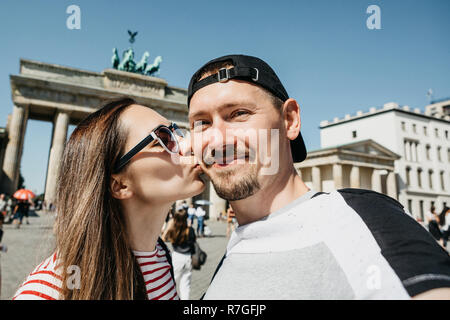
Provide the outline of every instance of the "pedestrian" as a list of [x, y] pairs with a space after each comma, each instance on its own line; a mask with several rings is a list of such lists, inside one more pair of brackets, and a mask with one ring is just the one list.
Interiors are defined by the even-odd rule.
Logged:
[[5, 223], [10, 224], [13, 222], [13, 201], [11, 197], [9, 197], [7, 201], [6, 210], [7, 214], [6, 215], [6, 219]]
[[449, 214], [450, 212], [450, 208], [446, 206], [445, 206], [441, 212], [439, 216], [439, 225], [442, 236], [441, 239], [441, 244], [445, 249], [450, 235], [450, 218]]
[[174, 268], [175, 281], [179, 286], [179, 295], [181, 300], [189, 300], [190, 296], [190, 292], [192, 271], [192, 263], [191, 256], [195, 251], [195, 244], [196, 238], [194, 229], [190, 226], [188, 226], [188, 216], [186, 210], [180, 210], [175, 213], [172, 224], [169, 227], [163, 238], [166, 241], [171, 242], [173, 248], [172, 255], [172, 260]]
[[189, 206], [188, 210], [187, 208], [188, 220], [188, 224], [189, 226], [193, 226], [195, 215], [196, 217], [196, 209], [192, 203]]
[[236, 219], [234, 211], [230, 205], [227, 210], [227, 229], [226, 234], [228, 239], [229, 238], [231, 234], [235, 229], [236, 225]]
[[206, 212], [201, 205], [196, 208], [196, 210], [195, 215], [197, 219], [197, 235], [199, 238], [204, 236], [204, 221], [206, 213]]
[[[170, 252], [159, 236], [167, 214], [175, 201], [197, 195], [203, 191], [204, 183], [199, 176], [201, 172], [191, 160], [189, 141], [183, 138], [177, 126], [147, 106], [138, 105], [132, 99], [124, 98], [107, 103], [80, 122], [71, 135], [65, 146], [60, 166], [56, 196], [57, 212], [55, 223], [55, 252], [32, 272], [17, 291], [13, 299], [110, 300], [178, 300], [173, 274]], [[181, 161], [180, 157], [187, 157], [187, 161]]]
[[[3, 244], [2, 245], [2, 240], [4, 231], [3, 230], [4, 216], [2, 215], [0, 215], [0, 252], [7, 252], [7, 246]], [[0, 260], [0, 297], [1, 295], [2, 278], [1, 267], [1, 259]], [[0, 256], [1, 257], [1, 253]]]
[[13, 214], [13, 225], [14, 223], [16, 228], [20, 228], [20, 224], [21, 226], [24, 216], [26, 219], [26, 223], [29, 224], [28, 217], [29, 210], [31, 202], [32, 201], [28, 200], [19, 199], [14, 209]]
[[441, 241], [442, 239], [442, 234], [439, 227], [439, 218], [436, 212], [435, 206], [431, 206], [429, 211], [426, 214], [426, 220], [427, 228], [431, 234], [437, 241]]
[[6, 217], [7, 211], [7, 202], [5, 198], [5, 194], [1, 193], [3, 194], [0, 194], [0, 213], [4, 216], [2, 217]]
[[301, 133], [300, 107], [297, 101], [289, 96], [282, 83], [271, 67], [261, 59], [245, 55], [228, 55], [209, 61], [192, 76], [188, 89], [189, 120], [193, 150], [204, 172], [211, 180], [217, 195], [231, 203], [239, 225], [231, 235], [225, 254], [205, 295], [204, 299], [371, 299], [450, 298], [450, 256], [403, 208], [396, 200], [377, 192], [359, 189], [343, 189], [327, 192], [309, 189], [298, 174], [294, 164], [305, 160], [307, 153]]

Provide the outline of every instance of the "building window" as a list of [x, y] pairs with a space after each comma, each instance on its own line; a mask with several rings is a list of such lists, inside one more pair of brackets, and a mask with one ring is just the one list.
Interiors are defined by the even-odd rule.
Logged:
[[422, 181], [420, 180], [422, 180], [421, 176], [422, 174], [422, 170], [420, 167], [417, 171], [418, 185], [419, 188], [422, 188]]
[[412, 213], [412, 199], [408, 199], [408, 209], [409, 213], [413, 214]]
[[430, 145], [426, 145], [426, 154], [427, 160], [431, 160], [430, 155], [430, 149], [431, 149]]
[[438, 128], [435, 128], [435, 134], [436, 138], [439, 138], [439, 132]]
[[425, 126], [423, 127], [424, 135], [427, 136], [427, 127]]
[[437, 147], [437, 157], [438, 161], [442, 161], [441, 158], [441, 147]]
[[433, 170], [429, 170], [428, 174], [429, 176], [429, 185], [430, 189], [433, 189]]
[[420, 218], [423, 222], [424, 220], [424, 201], [422, 200], [420, 200]]
[[404, 121], [401, 122], [401, 127], [402, 131], [406, 131], [406, 126]]
[[406, 161], [407, 161], [411, 160], [408, 158], [410, 157], [409, 152], [409, 142], [405, 140], [404, 141], [404, 156]]
[[448, 130], [445, 130], [445, 138], [448, 139]]
[[357, 132], [356, 131], [352, 131], [352, 137], [355, 138], [357, 137]]
[[410, 186], [410, 174], [411, 168], [407, 167], [406, 170], [406, 185], [409, 186]]
[[450, 147], [447, 151], [448, 161], [449, 163], [450, 161]]
[[415, 133], [417, 133], [416, 126], [416, 124], [413, 124], [412, 126], [414, 134]]
[[441, 186], [441, 190], [445, 191], [444, 175], [444, 171], [441, 171], [440, 174], [440, 180]]

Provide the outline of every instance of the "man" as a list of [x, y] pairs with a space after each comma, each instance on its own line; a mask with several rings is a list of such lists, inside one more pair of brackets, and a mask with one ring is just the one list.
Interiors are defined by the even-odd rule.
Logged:
[[201, 207], [203, 206], [198, 206], [196, 209], [195, 215], [197, 219], [197, 236], [199, 237], [203, 237], [204, 233], [204, 220], [206, 213], [206, 211]]
[[[297, 101], [289, 97], [280, 80], [270, 66], [259, 58], [241, 55], [230, 55], [211, 60], [194, 74], [188, 87], [188, 102], [193, 151], [201, 161], [200, 166], [210, 178], [218, 195], [229, 201], [235, 212], [239, 226], [232, 234], [224, 257], [205, 295], [205, 299], [372, 299], [450, 298], [450, 257], [420, 225], [403, 211], [403, 207], [395, 200], [370, 190], [346, 189], [320, 194], [308, 189], [296, 172], [293, 163], [304, 161], [306, 150], [300, 131], [300, 111]], [[251, 130], [258, 133], [259, 138], [270, 135], [265, 144], [254, 142]], [[270, 156], [260, 150], [270, 150]], [[277, 168], [276, 172], [267, 169]]]
[[188, 226], [193, 226], [194, 219], [196, 212], [196, 210], [193, 204], [191, 203], [189, 206], [188, 210], [187, 208], [188, 220]]

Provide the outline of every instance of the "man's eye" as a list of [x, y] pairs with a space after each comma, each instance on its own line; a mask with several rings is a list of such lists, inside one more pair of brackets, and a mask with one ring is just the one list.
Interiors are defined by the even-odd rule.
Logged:
[[249, 114], [249, 112], [245, 110], [239, 110], [235, 112], [231, 115], [232, 118], [240, 116], [247, 115]]

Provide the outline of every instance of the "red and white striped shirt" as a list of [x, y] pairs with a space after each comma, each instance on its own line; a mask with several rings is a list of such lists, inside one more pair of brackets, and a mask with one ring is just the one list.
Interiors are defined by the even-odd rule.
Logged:
[[[176, 291], [175, 282], [170, 271], [171, 267], [166, 257], [166, 253], [159, 243], [153, 252], [143, 252], [133, 251], [140, 266], [144, 279], [149, 300], [180, 300]], [[19, 288], [12, 300], [58, 300], [60, 291], [62, 287], [62, 279], [59, 267], [57, 263], [56, 253], [45, 260], [30, 273], [28, 277]]]

